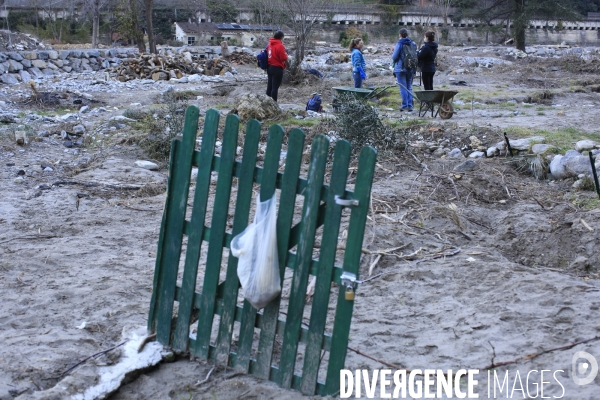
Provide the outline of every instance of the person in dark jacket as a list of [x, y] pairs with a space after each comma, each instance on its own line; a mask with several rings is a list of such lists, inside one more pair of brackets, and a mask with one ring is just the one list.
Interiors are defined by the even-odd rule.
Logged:
[[418, 53], [419, 66], [421, 70], [423, 83], [425, 90], [433, 90], [433, 77], [436, 71], [435, 61], [438, 50], [438, 45], [435, 41], [435, 32], [431, 31], [426, 31], [425, 36], [424, 43]]
[[282, 82], [284, 70], [286, 67], [286, 62], [288, 58], [285, 47], [282, 42], [284, 35], [283, 31], [277, 31], [274, 35], [274, 37], [270, 39], [269, 44], [267, 47], [268, 61], [268, 69], [267, 67], [268, 81], [266, 95], [270, 97], [275, 101], [277, 101], [278, 95], [278, 90]]
[[416, 68], [408, 69], [404, 66], [404, 60], [405, 56], [404, 51], [404, 45], [407, 45], [411, 47], [416, 51], [416, 44], [409, 38], [407, 29], [403, 28], [400, 31], [400, 38], [396, 44], [392, 58], [394, 65], [394, 74], [399, 85], [400, 94], [402, 99], [401, 111], [413, 112], [413, 98], [412, 83]]

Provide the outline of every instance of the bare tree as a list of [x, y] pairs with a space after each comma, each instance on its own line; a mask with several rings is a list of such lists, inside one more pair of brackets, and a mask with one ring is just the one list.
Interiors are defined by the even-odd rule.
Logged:
[[64, 30], [67, 28], [67, 15], [72, 18], [75, 7], [73, 0], [42, 0], [39, 4], [44, 17], [44, 18], [49, 20], [48, 24], [52, 33], [54, 41], [55, 40], [61, 43]]
[[146, 51], [144, 42], [143, 33], [140, 26], [139, 15], [141, 8], [137, 0], [119, 0], [116, 10], [117, 24], [120, 33], [124, 36], [135, 41], [141, 54]]
[[445, 42], [448, 40], [449, 31], [448, 24], [448, 19], [453, 6], [456, 2], [456, 0], [436, 0], [437, 5], [443, 19], [443, 26], [441, 30], [442, 35], [441, 36], [441, 40]]
[[[253, 11], [253, 16], [252, 21], [260, 26], [263, 32], [265, 27], [276, 28], [286, 24], [291, 20], [291, 16], [288, 11], [281, 6], [281, 0], [250, 0], [244, 5]], [[272, 36], [272, 32], [266, 32], [265, 30], [264, 35]]]
[[148, 38], [149, 45], [149, 49], [150, 53], [157, 54], [156, 48], [156, 44], [154, 38], [152, 19], [153, 19], [153, 0], [144, 0], [145, 13], [146, 17], [146, 26]]
[[85, 0], [84, 4], [87, 11], [91, 18], [92, 22], [92, 47], [94, 48], [98, 46], [99, 38], [99, 34], [100, 16], [102, 12], [106, 7], [109, 4], [110, 0]]
[[[321, 20], [326, 19], [326, 12], [335, 12], [339, 5], [338, 0], [333, 0], [327, 3], [322, 0], [282, 0], [284, 6], [287, 10], [290, 16], [290, 23], [295, 35], [295, 41], [296, 49], [294, 55], [293, 63], [291, 67], [291, 72], [294, 73], [299, 67], [305, 56], [305, 50], [311, 37], [312, 31], [316, 24]], [[326, 3], [327, 8], [323, 8]]]

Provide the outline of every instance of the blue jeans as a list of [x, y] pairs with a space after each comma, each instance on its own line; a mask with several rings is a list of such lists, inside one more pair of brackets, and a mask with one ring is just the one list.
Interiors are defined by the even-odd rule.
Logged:
[[360, 74], [359, 72], [353, 72], [352, 75], [353, 75], [354, 83], [354, 87], [357, 88], [361, 88], [363, 80], [361, 79]]
[[399, 85], [400, 94], [402, 98], [402, 108], [413, 108], [413, 92], [412, 88], [413, 78], [413, 74], [410, 72], [401, 72], [396, 74], [397, 81]]

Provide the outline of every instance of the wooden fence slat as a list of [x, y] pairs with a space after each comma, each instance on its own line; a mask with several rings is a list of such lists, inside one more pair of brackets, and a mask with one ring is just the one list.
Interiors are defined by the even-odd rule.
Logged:
[[157, 257], [157, 267], [154, 272], [159, 274], [158, 284], [154, 292], [157, 296], [155, 308], [151, 310], [152, 317], [157, 319], [157, 340], [161, 343], [169, 345], [171, 334], [171, 322], [173, 311], [175, 289], [183, 237], [183, 227], [187, 205], [193, 154], [198, 123], [199, 109], [191, 105], [186, 111], [184, 132], [182, 140], [178, 143], [174, 152], [175, 158], [167, 192], [167, 200], [163, 225], [164, 229], [161, 233], [162, 238], [160, 252], [161, 257]]
[[[371, 188], [376, 160], [376, 151], [371, 147], [366, 147], [361, 150], [353, 199], [358, 200], [360, 205], [352, 208], [349, 226], [343, 270], [355, 274], [359, 280], [359, 269], [361, 252], [366, 220], [369, 208]], [[340, 371], [344, 366], [347, 348], [354, 301], [345, 300], [345, 288], [340, 285], [332, 338], [332, 348], [330, 353], [324, 394], [333, 394], [340, 390]]]
[[281, 353], [280, 372], [281, 386], [285, 388], [291, 388], [298, 344], [298, 337], [303, 315], [308, 276], [312, 257], [321, 191], [323, 184], [329, 141], [324, 135], [318, 135], [313, 140], [309, 170], [307, 179], [308, 187], [303, 208], [301, 238], [297, 248], [297, 260], [296, 269], [292, 281], [286, 324]]
[[[161, 226], [159, 234], [155, 264], [155, 268], [153, 280], [153, 290], [149, 310], [149, 314], [147, 328], [149, 332], [156, 332], [157, 303], [158, 291], [162, 284], [160, 280], [162, 273], [163, 247], [166, 228], [168, 201], [170, 197], [169, 194], [169, 188], [171, 188], [172, 172], [174, 169], [175, 162], [179, 140], [173, 139], [170, 151], [168, 177], [167, 175], [167, 185], [166, 200], [161, 221]], [[186, 225], [184, 220], [183, 230]]]
[[178, 313], [173, 340], [173, 348], [182, 351], [188, 351], [190, 319], [193, 307], [192, 303], [196, 286], [198, 268], [205, 225], [208, 197], [211, 180], [211, 166], [217, 134], [219, 119], [219, 113], [215, 110], [209, 110], [206, 116], [201, 148], [199, 152], [201, 161], [198, 165], [198, 171], [191, 218], [187, 226], [188, 242], [184, 267]]
[[[269, 132], [262, 176], [260, 183], [260, 202], [269, 200], [275, 193], [277, 175], [281, 153], [284, 130], [280, 125], [274, 125], [270, 127]], [[250, 363], [250, 358], [254, 334], [254, 328], [257, 310], [251, 306], [248, 301], [244, 301], [244, 305], [238, 345], [238, 352], [237, 367], [244, 371], [248, 371]]]
[[[232, 231], [231, 235], [235, 236], [242, 232], [248, 224], [252, 195], [254, 170], [256, 165], [257, 153], [261, 127], [259, 122], [255, 120], [248, 121], [244, 142], [244, 148], [241, 165], [239, 169], [238, 188]], [[221, 314], [219, 331], [216, 346], [215, 358], [218, 365], [228, 365], [235, 315], [239, 284], [237, 273], [238, 259], [229, 254], [226, 276], [224, 283], [223, 309]]]
[[239, 127], [239, 119], [237, 115], [229, 114], [226, 120], [219, 170], [211, 222], [211, 236], [209, 240], [206, 262], [204, 282], [202, 291], [201, 306], [198, 312], [198, 318], [197, 339], [193, 351], [194, 355], [202, 359], [208, 359], [210, 339], [214, 315], [214, 307], [216, 299], [216, 292], [220, 274], [226, 225], [228, 216], [228, 211], [236, 152]]
[[[284, 174], [282, 179], [277, 222], [278, 248], [280, 275], [282, 283], [286, 269], [288, 254], [288, 249], [296, 199], [296, 189], [300, 172], [304, 147], [305, 135], [300, 129], [294, 129], [289, 133], [288, 149]], [[266, 306], [263, 312], [263, 321], [260, 334], [257, 361], [254, 374], [264, 379], [270, 378], [273, 348], [279, 314], [281, 296], [279, 296]]]
[[319, 258], [319, 267], [316, 277], [316, 284], [312, 302], [312, 306], [309, 328], [309, 337], [304, 356], [304, 365], [302, 371], [302, 377], [301, 392], [308, 395], [314, 395], [317, 383], [322, 345], [326, 322], [331, 288], [332, 273], [337, 250], [338, 236], [341, 218], [342, 206], [336, 204], [335, 195], [342, 197], [344, 195], [351, 150], [349, 142], [345, 141], [338, 141], [335, 148], [333, 165], [325, 214], [325, 218]]

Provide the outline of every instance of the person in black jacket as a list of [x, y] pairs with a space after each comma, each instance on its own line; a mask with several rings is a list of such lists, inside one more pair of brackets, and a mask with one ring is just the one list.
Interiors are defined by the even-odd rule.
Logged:
[[436, 71], [435, 60], [438, 49], [438, 45], [435, 41], [435, 32], [431, 31], [427, 31], [425, 34], [425, 41], [418, 53], [419, 66], [421, 70], [423, 83], [425, 90], [433, 90], [433, 77]]

